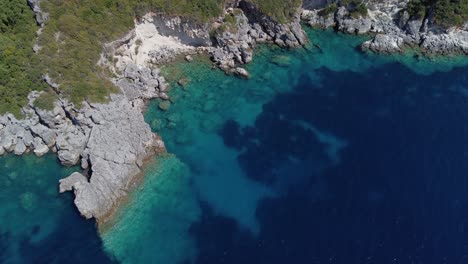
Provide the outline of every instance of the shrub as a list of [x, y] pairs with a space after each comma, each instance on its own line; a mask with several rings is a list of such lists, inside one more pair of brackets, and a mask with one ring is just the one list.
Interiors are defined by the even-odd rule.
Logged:
[[318, 13], [320, 16], [327, 17], [332, 14], [336, 13], [338, 9], [338, 6], [334, 3], [328, 5], [324, 8]]
[[302, 0], [249, 0], [259, 8], [261, 12], [267, 15], [278, 22], [283, 23], [289, 22], [293, 18], [296, 13], [298, 8], [302, 5]]

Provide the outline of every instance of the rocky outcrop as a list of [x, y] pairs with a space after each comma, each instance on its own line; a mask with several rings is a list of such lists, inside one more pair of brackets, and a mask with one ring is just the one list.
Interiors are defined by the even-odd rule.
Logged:
[[92, 127], [85, 148], [81, 154], [81, 166], [91, 172], [88, 178], [84, 177], [79, 177], [75, 174], [61, 181], [60, 186], [61, 191], [73, 189], [75, 194], [75, 203], [81, 214], [87, 218], [93, 217], [99, 220], [108, 215], [117, 204], [121, 198], [125, 196], [135, 175], [139, 174], [145, 160], [164, 148], [162, 141], [151, 131], [149, 126], [144, 120], [142, 113], [143, 102], [139, 99], [129, 100], [123, 95], [112, 95], [111, 102], [106, 104], [91, 104], [83, 110], [83, 114], [88, 117]]
[[380, 53], [388, 53], [401, 52], [410, 47], [418, 47], [427, 54], [437, 54], [441, 55], [454, 54], [468, 54], [468, 32], [465, 27], [444, 29], [434, 24], [430, 19], [430, 15], [417, 19], [411, 16], [404, 10], [409, 0], [392, 0], [388, 1], [370, 0], [365, 0], [364, 2], [368, 10], [367, 15], [362, 15], [354, 12], [351, 8], [343, 6], [336, 8], [336, 11], [330, 13], [324, 12], [323, 6], [318, 9], [303, 9], [302, 17], [309, 25], [325, 28], [331, 27], [340, 31], [353, 34], [362, 34], [371, 33], [375, 36], [370, 40], [363, 43], [362, 48], [368, 50]]
[[[52, 110], [45, 111], [36, 107], [33, 102], [41, 93], [31, 93], [29, 106], [22, 108], [26, 119], [17, 119], [11, 114], [0, 116], [0, 155], [11, 152], [17, 155], [21, 155], [32, 151], [36, 156], [42, 156], [51, 150], [57, 153], [58, 158], [62, 164], [69, 166], [80, 164], [85, 173], [79, 178], [76, 173], [60, 182], [60, 191], [71, 190], [75, 191], [75, 203], [81, 214], [87, 218], [93, 217], [99, 220], [107, 216], [126, 194], [135, 176], [140, 173], [145, 160], [158, 152], [164, 151], [164, 144], [158, 136], [152, 133], [150, 127], [144, 120], [142, 112], [145, 104], [144, 100], [159, 96], [160, 88], [167, 88], [165, 81], [156, 70], [152, 72], [134, 65], [130, 65], [124, 75], [114, 80], [123, 92], [119, 94], [111, 94], [108, 103], [97, 104], [84, 102], [81, 108], [76, 108], [65, 100], [58, 100]], [[137, 92], [128, 92], [134, 88]]]
[[42, 27], [47, 19], [48, 18], [48, 14], [44, 12], [43, 11], [40, 6], [40, 4], [41, 0], [27, 0], [27, 2], [30, 7], [33, 11], [35, 15], [35, 19], [38, 25]]
[[[286, 23], [281, 23], [262, 13], [255, 5], [248, 1], [238, 1], [233, 7], [226, 9], [223, 19], [214, 24], [212, 31], [213, 43], [214, 48], [210, 51], [212, 59], [218, 66], [226, 72], [233, 73], [239, 75], [238, 65], [247, 64], [252, 60], [254, 47], [259, 43], [273, 43], [279, 46], [292, 48], [304, 46], [307, 42], [307, 37], [300, 24], [300, 9], [297, 10], [296, 16]], [[246, 75], [240, 74], [245, 77], [248, 73]]]
[[301, 12], [300, 7], [297, 11], [294, 17], [290, 18], [290, 21], [285, 23], [281, 23], [272, 18], [267, 15], [262, 13], [257, 6], [248, 1], [241, 1], [239, 4], [239, 8], [243, 11], [248, 18], [251, 24], [259, 24], [264, 32], [268, 34], [273, 42], [278, 45], [284, 47], [299, 47], [307, 42], [307, 37], [300, 24], [300, 16]]

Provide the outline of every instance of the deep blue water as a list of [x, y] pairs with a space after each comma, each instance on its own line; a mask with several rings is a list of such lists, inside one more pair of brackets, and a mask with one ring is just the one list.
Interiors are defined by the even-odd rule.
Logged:
[[104, 251], [93, 221], [87, 221], [79, 215], [73, 204], [73, 198], [71, 193], [59, 194], [57, 182], [61, 178], [67, 176], [78, 168], [64, 168], [58, 163], [53, 155], [49, 154], [41, 158], [37, 158], [31, 155], [20, 157], [10, 155], [0, 158], [0, 263], [110, 263], [114, 261]]
[[[468, 98], [466, 93], [468, 86], [468, 67], [459, 68], [446, 72], [422, 76], [399, 64], [388, 64], [360, 73], [346, 71], [338, 72], [323, 68], [317, 70], [322, 83], [313, 82], [305, 73], [291, 92], [277, 94], [263, 109], [253, 126], [243, 127], [232, 121], [227, 121], [219, 132], [226, 145], [241, 151], [237, 159], [243, 169], [251, 179], [273, 186], [278, 182], [290, 177], [298, 178], [281, 197], [263, 199], [255, 212], [261, 228], [258, 237], [242, 230], [234, 220], [214, 213], [207, 204], [203, 208], [203, 218], [190, 229], [196, 236], [201, 251], [196, 263], [381, 263], [468, 263]], [[322, 143], [314, 136], [311, 127], [346, 140], [347, 146], [340, 152], [340, 162], [335, 163], [327, 155], [327, 145]], [[298, 167], [307, 167], [309, 163], [329, 164], [319, 171], [294, 169]], [[281, 170], [289, 158], [295, 160], [287, 171]], [[320, 194], [314, 193], [319, 185]]]
[[[93, 222], [82, 219], [74, 207], [72, 194], [58, 194], [57, 181], [78, 168], [62, 168], [52, 154], [42, 158], [5, 156], [0, 162], [0, 263], [178, 263], [215, 264], [219, 263], [274, 264], [278, 263], [335, 264], [463, 264], [468, 262], [468, 68], [467, 58], [432, 61], [416, 56], [378, 56], [360, 53], [357, 48], [364, 38], [308, 29], [309, 36], [319, 50], [311, 44], [307, 50], [285, 50], [264, 47], [257, 50], [253, 63], [247, 66], [252, 76], [251, 80], [241, 80], [212, 69], [205, 59], [196, 58], [193, 63], [179, 62], [162, 71], [172, 83], [170, 110], [164, 112], [158, 108], [159, 101], [152, 101], [145, 116], [152, 129], [163, 137], [170, 155], [159, 156], [147, 170], [142, 184], [132, 193], [113, 224], [105, 233], [99, 234]], [[181, 76], [189, 80], [184, 88], [175, 84]]]

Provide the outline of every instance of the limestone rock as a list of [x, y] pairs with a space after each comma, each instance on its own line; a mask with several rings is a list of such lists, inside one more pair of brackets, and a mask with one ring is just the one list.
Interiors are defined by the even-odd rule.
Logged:
[[186, 57], [185, 55], [185, 60], [188, 62], [192, 62], [193, 61], [193, 57], [191, 55], [187, 55]]
[[16, 145], [14, 149], [14, 154], [17, 155], [22, 155], [26, 152], [27, 148], [23, 141], [21, 139]]
[[39, 139], [40, 141], [39, 143], [35, 144], [34, 149], [34, 151], [33, 151], [36, 156], [41, 157], [45, 155], [49, 151], [49, 147], [42, 142], [43, 141]]
[[243, 78], [250, 78], [250, 75], [248, 71], [243, 68], [239, 67], [236, 68], [234, 73], [239, 76]]
[[397, 36], [379, 34], [378, 33], [373, 40], [365, 41], [367, 42], [363, 43], [363, 48], [378, 52], [388, 53], [392, 53], [397, 52], [401, 50], [404, 43], [403, 39]]
[[87, 179], [83, 174], [76, 172], [75, 172], [66, 178], [59, 180], [59, 192], [62, 193], [64, 192], [73, 190], [74, 185], [78, 184], [81, 182], [87, 183]]
[[[401, 52], [407, 47], [420, 47], [423, 52], [430, 54], [468, 54], [467, 44], [468, 22], [462, 27], [445, 30], [435, 24], [432, 19], [434, 10], [428, 10], [429, 14], [423, 19], [412, 19], [405, 9], [408, 2], [407, 0], [391, 0], [387, 1], [373, 0], [363, 0], [368, 8], [368, 17], [364, 18], [353, 18], [349, 15], [352, 10], [348, 10], [343, 6], [339, 7], [335, 13], [330, 15], [325, 18], [319, 16], [320, 9], [317, 9], [311, 6], [324, 6], [310, 3], [304, 6], [307, 9], [302, 11], [302, 18], [308, 22], [311, 26], [332, 27], [337, 26], [339, 30], [344, 32], [361, 34], [369, 32], [378, 34], [373, 39], [362, 44], [362, 48], [380, 53], [388, 53]], [[333, 22], [329, 19], [333, 18]]]

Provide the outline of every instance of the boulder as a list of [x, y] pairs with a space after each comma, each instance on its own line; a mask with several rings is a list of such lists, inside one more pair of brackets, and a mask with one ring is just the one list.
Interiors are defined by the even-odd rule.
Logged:
[[163, 100], [165, 101], [161, 101], [158, 105], [159, 109], [160, 109], [164, 111], [168, 111], [171, 106], [171, 102], [167, 100]]
[[248, 71], [243, 68], [239, 67], [237, 67], [234, 72], [235, 74], [236, 75], [240, 77], [248, 79], [249, 77], [250, 79], [250, 75]]
[[193, 57], [191, 55], [187, 55], [186, 57], [185, 55], [185, 60], [188, 62], [192, 62], [193, 61]]
[[58, 154], [58, 158], [63, 165], [68, 166], [73, 166], [77, 164], [80, 159], [80, 154], [81, 152], [77, 150], [76, 151], [64, 150], [60, 150], [56, 153]]
[[41, 142], [41, 143], [37, 145], [34, 149], [34, 154], [39, 157], [41, 157], [45, 155], [45, 154], [49, 152], [49, 147]]
[[19, 140], [16, 145], [14, 149], [14, 154], [20, 156], [18, 155], [22, 155], [26, 152], [27, 148], [23, 141], [21, 140]]

